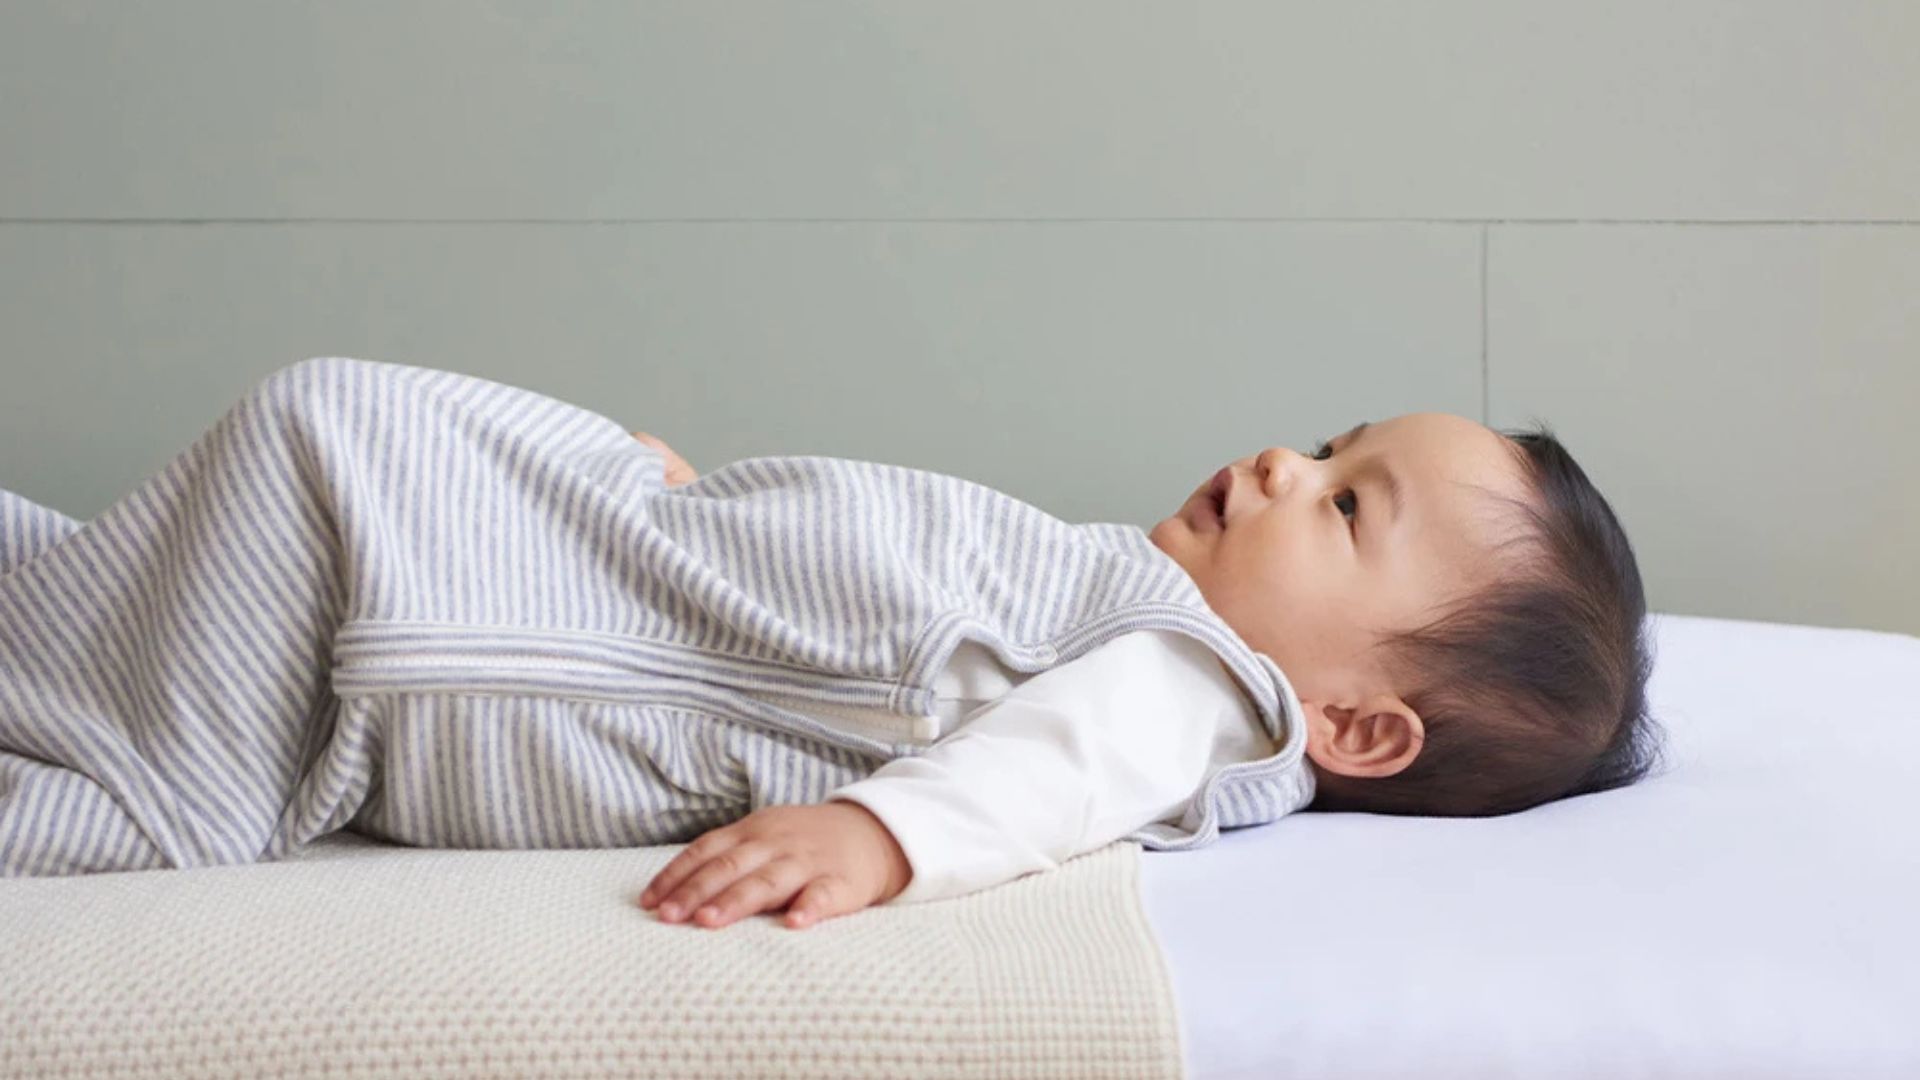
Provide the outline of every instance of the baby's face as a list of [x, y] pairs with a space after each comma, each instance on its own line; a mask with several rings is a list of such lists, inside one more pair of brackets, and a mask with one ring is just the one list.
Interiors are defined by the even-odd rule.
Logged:
[[1487, 496], [1489, 491], [1531, 501], [1521, 462], [1509, 440], [1477, 422], [1446, 413], [1418, 413], [1358, 426], [1308, 455], [1278, 446], [1230, 463], [1219, 477], [1225, 497], [1224, 524], [1217, 517], [1214, 477], [1200, 487], [1175, 514], [1152, 528], [1149, 539], [1188, 571], [1211, 608], [1253, 648], [1274, 659], [1313, 714], [1317, 703], [1348, 707], [1383, 688], [1369, 649], [1388, 633], [1424, 625], [1440, 606], [1485, 584], [1494, 571], [1493, 546], [1511, 530], [1512, 513]]

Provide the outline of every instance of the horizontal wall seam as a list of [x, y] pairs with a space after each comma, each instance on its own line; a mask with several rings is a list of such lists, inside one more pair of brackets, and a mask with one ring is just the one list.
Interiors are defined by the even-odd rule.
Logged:
[[450, 219], [304, 218], [38, 218], [0, 217], [0, 225], [349, 225], [717, 225], [786, 225], [897, 224], [903, 225], [994, 224], [1389, 224], [1479, 227], [1511, 225], [1538, 226], [1646, 225], [1718, 227], [1911, 227], [1920, 224], [1920, 219], [1710, 219], [1614, 218], [1465, 218], [1379, 217], [1102, 217], [782, 218]]

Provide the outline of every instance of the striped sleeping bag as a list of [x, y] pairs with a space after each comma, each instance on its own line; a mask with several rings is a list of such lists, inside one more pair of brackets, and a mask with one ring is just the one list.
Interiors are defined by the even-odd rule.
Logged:
[[[1183, 571], [1130, 525], [1065, 523], [1011, 497], [959, 478], [876, 463], [814, 457], [747, 458], [666, 492], [661, 456], [606, 416], [529, 390], [457, 372], [331, 356], [300, 361], [268, 375], [161, 469], [85, 524], [0, 490], [0, 876], [47, 875], [272, 861], [340, 828], [407, 845], [461, 848], [627, 847], [684, 841], [765, 805], [817, 801], [919, 745], [825, 725], [837, 704], [917, 716], [929, 710], [933, 675], [963, 637], [986, 641], [1011, 665], [1041, 671], [1135, 628], [1178, 628], [1208, 643], [1238, 677], [1276, 739], [1289, 727], [1282, 674], [1213, 614]], [[1154, 848], [1206, 844], [1222, 828], [1270, 821], [1302, 802], [1302, 739], [1273, 757], [1212, 775], [1179, 827], [1159, 823], [1134, 835]]]

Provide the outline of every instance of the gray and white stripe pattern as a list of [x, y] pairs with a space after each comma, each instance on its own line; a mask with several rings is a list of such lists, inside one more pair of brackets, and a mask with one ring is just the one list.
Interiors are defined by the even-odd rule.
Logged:
[[[293, 363], [264, 378], [176, 458], [86, 524], [0, 490], [0, 875], [62, 874], [271, 861], [339, 827], [413, 845], [453, 847], [614, 847], [683, 841], [764, 805], [816, 801], [918, 745], [856, 734], [782, 700], [931, 712], [933, 678], [963, 637], [984, 641], [1019, 670], [1039, 671], [1136, 628], [1178, 628], [1211, 645], [1248, 690], [1274, 737], [1294, 728], [1284, 677], [1209, 611], [1184, 573], [1130, 524], [1067, 524], [1004, 494], [956, 477], [879, 463], [820, 457], [746, 458], [668, 490], [658, 454], [609, 417], [532, 391], [457, 372], [330, 356]], [[1225, 828], [1275, 819], [1312, 796], [1295, 738], [1272, 760], [1227, 767], [1211, 778], [1189, 821], [1135, 834], [1148, 847], [1192, 847]]]

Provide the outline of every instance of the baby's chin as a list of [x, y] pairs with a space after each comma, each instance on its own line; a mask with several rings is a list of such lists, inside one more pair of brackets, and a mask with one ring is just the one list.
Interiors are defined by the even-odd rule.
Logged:
[[1192, 576], [1194, 560], [1201, 558], [1206, 545], [1205, 541], [1196, 535], [1189, 524], [1176, 514], [1159, 522], [1148, 531], [1148, 539], [1153, 545], [1171, 558]]
[[1211, 543], [1212, 535], [1220, 529], [1210, 521], [1205, 525], [1198, 524], [1192, 519], [1199, 514], [1213, 515], [1212, 505], [1203, 499], [1194, 498], [1154, 525], [1148, 532], [1149, 539], [1158, 547], [1169, 554], [1177, 555], [1180, 548], [1206, 547]]
[[1148, 531], [1148, 538], [1157, 548], [1171, 555], [1175, 553], [1174, 548], [1175, 534], [1184, 531], [1190, 533], [1181, 519], [1176, 515], [1161, 520]]

